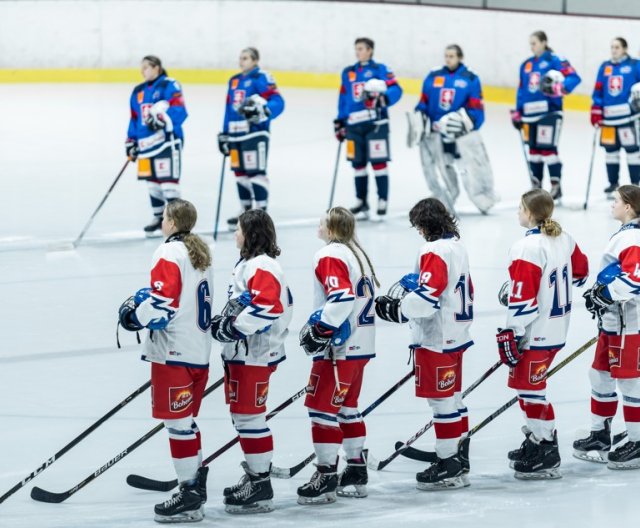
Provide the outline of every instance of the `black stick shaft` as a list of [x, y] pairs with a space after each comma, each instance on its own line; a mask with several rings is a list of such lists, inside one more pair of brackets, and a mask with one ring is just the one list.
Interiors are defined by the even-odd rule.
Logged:
[[14, 493], [23, 487], [40, 473], [46, 469], [90, 434], [123, 408], [140, 394], [148, 389], [150, 385], [150, 381], [146, 382], [128, 396], [112, 409], [77, 436], [22, 480], [0, 497], [0, 504]]
[[106, 201], [119, 180], [124, 173], [130, 161], [128, 158], [114, 180], [106, 193], [91, 216], [85, 225], [83, 229], [80, 234], [73, 243], [74, 246], [77, 246], [84, 236], [88, 230], [95, 217], [102, 207]]
[[[156, 434], [164, 427], [164, 423], [160, 423], [136, 441], [114, 457], [78, 484], [66, 491], [61, 493], [51, 493], [36, 486], [31, 491], [31, 498], [38, 501], [59, 503], [62, 502], [94, 480], [106, 471]], [[203, 397], [205, 397], [223, 384], [225, 378], [221, 378], [205, 390]]]
[[594, 132], [590, 162], [586, 192], [585, 199], [583, 206], [583, 209], [586, 210], [588, 206], [588, 203], [593, 172], [594, 160], [597, 146], [597, 142], [599, 134], [600, 128], [596, 125]]
[[217, 240], [218, 231], [219, 227], [219, 221], [223, 188], [226, 160], [227, 156], [223, 156], [222, 165], [219, 180], [219, 184], [217, 204], [213, 236], [214, 241]]

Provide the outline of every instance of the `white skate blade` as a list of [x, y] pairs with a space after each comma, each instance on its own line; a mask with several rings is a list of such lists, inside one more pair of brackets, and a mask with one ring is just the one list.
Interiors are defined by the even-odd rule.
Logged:
[[608, 461], [607, 463], [607, 467], [612, 470], [625, 470], [640, 469], [640, 459], [635, 459], [631, 460], [622, 462], [618, 462]]
[[417, 482], [416, 487], [418, 490], [425, 491], [439, 491], [453, 489], [457, 489], [461, 488], [466, 487], [464, 482], [463, 475], [458, 475], [460, 476], [444, 479], [438, 482], [431, 483], [427, 483]]
[[464, 487], [468, 487], [471, 485], [468, 473], [463, 473], [461, 476], [461, 477], [463, 484]]
[[298, 504], [305, 505], [319, 505], [330, 504], [336, 502], [336, 492], [329, 492], [317, 497], [306, 497], [298, 496], [297, 500]]
[[558, 479], [562, 478], [562, 476], [557, 468], [553, 468], [549, 469], [541, 470], [527, 473], [515, 471], [514, 476], [515, 478], [521, 480], [547, 480]]
[[233, 505], [225, 504], [225, 512], [232, 514], [251, 514], [266, 513], [274, 511], [272, 500], [264, 500], [262, 501], [257, 501], [254, 503], [247, 505]]
[[364, 498], [368, 496], [366, 485], [350, 485], [342, 487], [337, 487], [336, 494], [341, 497], [354, 498]]
[[583, 451], [574, 449], [573, 456], [578, 459], [583, 460], [590, 462], [602, 464], [606, 464], [608, 461], [608, 451], [594, 451], [596, 450], [588, 451]]
[[202, 521], [204, 518], [204, 509], [202, 506], [197, 510], [185, 512], [171, 516], [166, 516], [158, 514], [155, 514], [154, 520], [159, 523], [166, 524], [196, 522]]

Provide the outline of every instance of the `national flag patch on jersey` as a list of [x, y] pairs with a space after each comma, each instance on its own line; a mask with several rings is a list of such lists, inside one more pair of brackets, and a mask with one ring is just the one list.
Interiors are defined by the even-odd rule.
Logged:
[[611, 75], [608, 80], [608, 91], [611, 96], [618, 96], [622, 92], [623, 88], [623, 76], [619, 75]]
[[455, 89], [449, 88], [442, 88], [440, 91], [439, 103], [439, 107], [446, 111], [450, 109], [452, 105], [455, 95]]

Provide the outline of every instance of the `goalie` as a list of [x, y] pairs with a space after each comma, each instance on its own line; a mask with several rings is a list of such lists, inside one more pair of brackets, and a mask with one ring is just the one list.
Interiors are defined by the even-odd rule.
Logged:
[[459, 181], [461, 181], [470, 199], [482, 214], [486, 214], [498, 200], [493, 188], [493, 175], [486, 151], [478, 130], [485, 121], [480, 79], [462, 63], [463, 53], [459, 45], [453, 44], [445, 48], [445, 66], [431, 71], [424, 80], [421, 97], [413, 116], [408, 114], [409, 124], [408, 147], [419, 145], [423, 171], [428, 185], [434, 196], [442, 201], [450, 212], [455, 214], [454, 206], [459, 193]]

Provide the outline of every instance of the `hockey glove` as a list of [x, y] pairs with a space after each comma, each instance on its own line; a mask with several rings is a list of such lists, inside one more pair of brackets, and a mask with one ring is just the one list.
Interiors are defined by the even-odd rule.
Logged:
[[601, 106], [592, 105], [590, 112], [590, 117], [591, 123], [594, 127], [602, 125], [603, 117], [603, 110]]
[[514, 368], [522, 358], [524, 353], [519, 350], [514, 331], [511, 329], [498, 329], [496, 337], [500, 359], [504, 364]]
[[125, 142], [125, 147], [126, 155], [130, 161], [135, 162], [137, 159], [139, 152], [137, 141], [134, 139], [128, 138]]
[[145, 123], [151, 130], [156, 131], [165, 128], [166, 124], [163, 118], [163, 114], [155, 114], [149, 113], [145, 119]]
[[447, 114], [438, 122], [440, 133], [447, 138], [456, 139], [470, 132], [474, 127], [473, 122], [470, 118], [465, 110], [461, 108], [460, 110]]
[[222, 132], [217, 135], [218, 147], [220, 152], [224, 157], [229, 156], [230, 151], [229, 146], [229, 136]]
[[340, 142], [344, 141], [347, 133], [345, 121], [341, 119], [336, 119], [333, 121], [334, 127], [334, 132], [337, 139]]
[[599, 318], [604, 314], [614, 301], [609, 296], [606, 285], [597, 283], [583, 294], [586, 308], [592, 315], [592, 319]]
[[401, 299], [395, 299], [387, 295], [383, 296], [380, 296], [375, 299], [375, 306], [376, 314], [382, 319], [391, 322], [400, 323], [409, 321], [401, 314]]
[[631, 88], [630, 96], [628, 101], [633, 112], [636, 113], [640, 112], [640, 82], [639, 82], [632, 85]]
[[511, 120], [512, 124], [516, 130], [520, 130], [521, 129], [523, 124], [522, 119], [521, 113], [517, 110], [510, 110], [510, 112]]
[[330, 345], [334, 331], [318, 323], [313, 324], [305, 324], [300, 333], [299, 337], [301, 346], [307, 355], [314, 355], [327, 349]]
[[235, 321], [235, 317], [229, 316], [223, 316], [217, 315], [212, 318], [211, 327], [211, 332], [214, 339], [223, 343], [229, 343], [245, 338], [233, 326], [233, 322]]
[[121, 305], [118, 311], [118, 315], [120, 324], [125, 330], [135, 332], [133, 331], [138, 331], [144, 328], [137, 319], [135, 315], [135, 311], [137, 307], [134, 296], [129, 296]]

